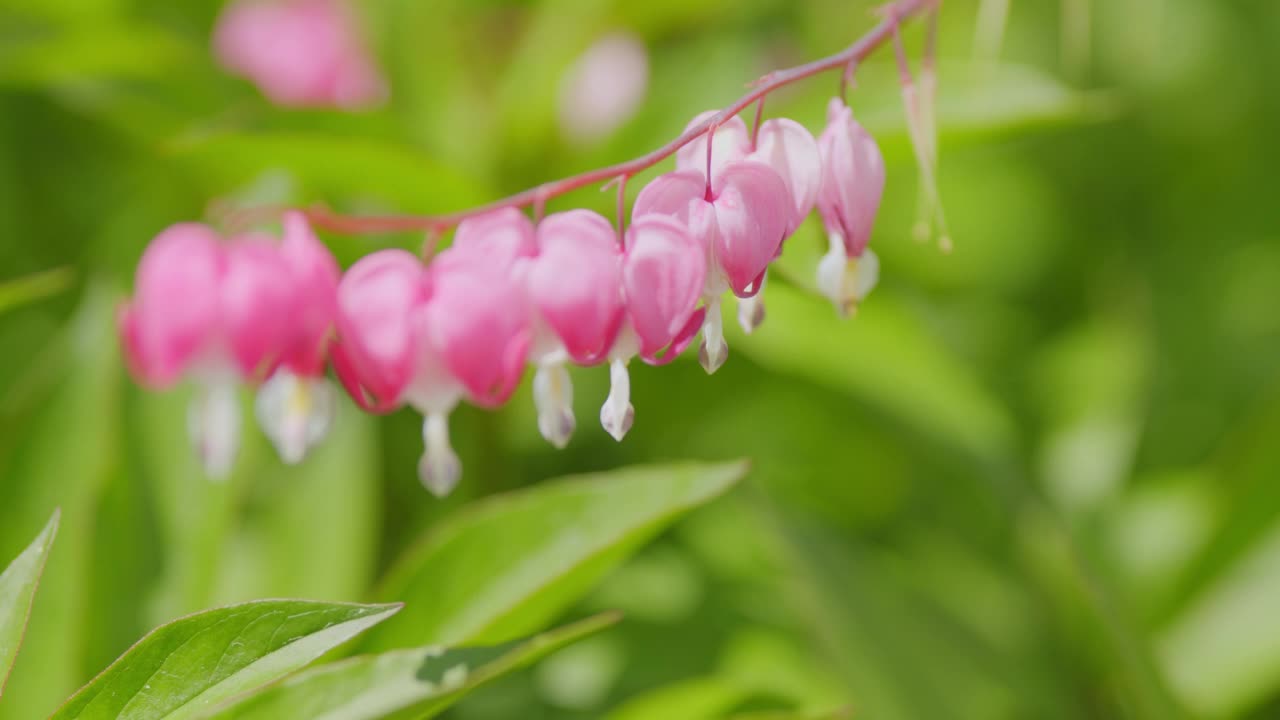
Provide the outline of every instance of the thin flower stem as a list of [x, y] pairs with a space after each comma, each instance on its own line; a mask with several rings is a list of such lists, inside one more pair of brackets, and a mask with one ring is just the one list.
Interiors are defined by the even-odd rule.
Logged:
[[628, 179], [628, 175], [622, 175], [617, 177], [617, 197], [616, 202], [618, 242], [620, 247], [625, 247], [626, 215], [625, 211], [626, 203], [625, 197], [626, 185]]
[[706, 181], [705, 190], [705, 194], [706, 200], [710, 201], [714, 199], [712, 193], [712, 167], [714, 140], [714, 134], [718, 126], [715, 122], [706, 131], [707, 138], [706, 147], [706, 160], [705, 177]]
[[935, 7], [939, 0], [898, 0], [884, 10], [882, 22], [843, 51], [796, 67], [772, 72], [759, 79], [746, 94], [716, 114], [691, 127], [667, 144], [651, 152], [631, 160], [545, 183], [511, 196], [469, 209], [441, 215], [408, 215], [352, 216], [341, 214], [323, 206], [314, 206], [303, 211], [313, 225], [331, 232], [349, 234], [418, 231], [431, 229], [447, 230], [465, 219], [508, 207], [524, 207], [559, 196], [580, 188], [613, 179], [629, 177], [655, 166], [688, 144], [775, 90], [832, 69], [844, 69], [859, 62], [890, 40], [902, 23], [926, 9]]
[[766, 97], [762, 96], [756, 103], [756, 110], [752, 127], [750, 144], [752, 152], [757, 148], [758, 137], [763, 117], [763, 111]]

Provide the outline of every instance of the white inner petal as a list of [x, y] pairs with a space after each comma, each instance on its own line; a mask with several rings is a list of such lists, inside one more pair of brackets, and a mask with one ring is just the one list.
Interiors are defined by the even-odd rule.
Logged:
[[219, 374], [210, 377], [209, 381], [201, 384], [188, 410], [188, 428], [190, 437], [207, 475], [212, 479], [223, 479], [229, 474], [239, 448], [241, 425], [241, 416], [237, 393], [238, 384], [233, 376]]
[[280, 369], [258, 391], [255, 406], [259, 423], [285, 463], [296, 464], [304, 458], [308, 451], [324, 439], [331, 425], [336, 406], [334, 387], [323, 378], [309, 378], [301, 377], [285, 369]]
[[576, 424], [572, 406], [573, 396], [572, 382], [567, 370], [561, 361], [539, 366], [533, 380], [534, 403], [537, 409], [539, 430], [545, 439], [557, 448], [562, 448], [566, 446], [575, 428]]
[[764, 288], [767, 279], [767, 275], [762, 279], [760, 292], [751, 297], [738, 299], [738, 321], [744, 332], [750, 334], [761, 325], [765, 317]]
[[423, 426], [423, 436], [425, 451], [419, 462], [418, 470], [420, 481], [432, 493], [438, 497], [445, 497], [455, 488], [461, 476], [462, 469], [460, 460], [452, 448], [449, 436], [447, 413], [429, 413], [425, 418]]
[[609, 395], [602, 407], [600, 415], [602, 425], [607, 432], [618, 441], [622, 440], [630, 429], [634, 419], [634, 409], [630, 402], [630, 384], [626, 361], [621, 359], [613, 359], [610, 364], [610, 372], [611, 386]]
[[728, 348], [724, 338], [721, 305], [721, 298], [717, 296], [706, 300], [706, 312], [702, 328], [703, 338], [699, 353], [699, 359], [702, 366], [708, 374], [712, 374], [722, 366], [727, 356]]

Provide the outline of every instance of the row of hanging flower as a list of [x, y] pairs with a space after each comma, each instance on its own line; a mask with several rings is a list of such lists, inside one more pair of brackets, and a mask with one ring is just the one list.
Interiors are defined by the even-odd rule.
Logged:
[[738, 318], [748, 332], [764, 318], [761, 294], [768, 266], [780, 253], [782, 245], [816, 206], [830, 238], [830, 250], [816, 268], [819, 287], [844, 312], [875, 285], [879, 264], [867, 245], [885, 181], [881, 152], [841, 99], [832, 99], [820, 138], [789, 119], [767, 120], [751, 132], [737, 116], [677, 151], [676, 168], [641, 189], [624, 230], [591, 210], [571, 210], [534, 221], [513, 207], [467, 219], [458, 226], [451, 246], [426, 262], [404, 250], [384, 250], [365, 256], [344, 273], [299, 212], [285, 215], [280, 237], [257, 231], [224, 238], [208, 226], [190, 223], [171, 226], [153, 240], [140, 260], [134, 297], [120, 312], [120, 332], [131, 370], [143, 384], [162, 389], [188, 378], [200, 388], [189, 415], [190, 434], [210, 475], [225, 475], [234, 461], [240, 432], [239, 383], [257, 384], [256, 415], [285, 462], [297, 462], [326, 435], [335, 405], [334, 391], [324, 378], [329, 364], [355, 402], [372, 413], [409, 405], [425, 415], [420, 479], [434, 493], [444, 495], [456, 485], [462, 470], [448, 438], [447, 415], [463, 400], [488, 409], [506, 402], [531, 364], [539, 430], [557, 448], [565, 445], [576, 427], [567, 364], [610, 367], [611, 390], [599, 413], [603, 428], [620, 441], [633, 422], [627, 362], [636, 357], [652, 365], [672, 361], [701, 332], [700, 361], [710, 373], [726, 358], [720, 301], [727, 291], [738, 298]]

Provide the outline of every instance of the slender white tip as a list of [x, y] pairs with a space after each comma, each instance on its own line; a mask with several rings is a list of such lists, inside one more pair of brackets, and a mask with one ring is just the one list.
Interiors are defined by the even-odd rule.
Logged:
[[320, 443], [328, 433], [337, 406], [334, 387], [323, 378], [308, 378], [302, 377], [281, 368], [259, 389], [255, 402], [256, 414], [260, 425], [275, 447], [282, 461], [288, 464], [296, 464], [302, 461], [310, 450]]
[[419, 462], [418, 469], [419, 478], [425, 488], [438, 497], [445, 497], [455, 488], [461, 478], [462, 470], [461, 462], [451, 446], [448, 433], [447, 414], [427, 414], [423, 427], [425, 451]]
[[746, 334], [750, 335], [765, 321], [766, 311], [764, 300], [764, 288], [762, 287], [758, 293], [752, 297], [739, 299], [738, 304], [738, 317], [739, 325]]
[[708, 374], [712, 374], [721, 367], [727, 358], [728, 348], [724, 338], [720, 297], [716, 297], [708, 300], [706, 304], [706, 313], [702, 328], [703, 339], [699, 349], [699, 362]]
[[534, 377], [533, 384], [534, 400], [538, 415], [538, 425], [540, 432], [545, 439], [558, 449], [566, 447], [576, 427], [576, 422], [572, 407], [572, 381], [563, 364], [557, 363], [539, 367]]
[[206, 474], [211, 480], [223, 480], [229, 475], [239, 449], [241, 428], [241, 414], [237, 394], [237, 383], [232, 377], [219, 377], [200, 387], [195, 398], [188, 409], [188, 432]]
[[613, 359], [610, 364], [611, 386], [609, 396], [601, 407], [600, 418], [603, 428], [616, 440], [621, 442], [634, 424], [634, 409], [629, 400], [630, 390], [629, 376], [625, 360]]

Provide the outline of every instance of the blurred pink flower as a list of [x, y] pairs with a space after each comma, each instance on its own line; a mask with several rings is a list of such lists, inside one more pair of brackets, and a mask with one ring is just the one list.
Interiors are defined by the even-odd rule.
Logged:
[[384, 250], [362, 258], [343, 276], [338, 293], [338, 341], [333, 354], [334, 366], [351, 395], [365, 409], [384, 413], [406, 403], [425, 415], [423, 432], [426, 449], [418, 470], [423, 484], [439, 496], [450, 492], [461, 476], [461, 465], [448, 440], [447, 417], [464, 396], [479, 407], [494, 407], [507, 401], [521, 379], [532, 339], [530, 317], [520, 279], [524, 267], [519, 261], [533, 235], [530, 223], [519, 211], [497, 211], [460, 224], [453, 245], [426, 267], [408, 251]]
[[[322, 387], [326, 348], [332, 329], [338, 267], [299, 214], [287, 216], [283, 241], [264, 233], [249, 233], [224, 242], [210, 227], [193, 223], [174, 225], [160, 233], [147, 248], [138, 267], [134, 297], [120, 311], [120, 330], [125, 354], [134, 376], [148, 386], [165, 388], [187, 376], [201, 388], [190, 418], [192, 435], [210, 474], [217, 477], [228, 472], [238, 444], [239, 412], [235, 389], [241, 382], [264, 383], [259, 394], [259, 418], [286, 461], [295, 462], [324, 434], [332, 405]], [[282, 402], [284, 388], [292, 402]]]
[[359, 32], [354, 14], [344, 0], [234, 0], [221, 14], [214, 32], [214, 47], [220, 63], [229, 70], [253, 81], [268, 98], [279, 105], [293, 107], [334, 107], [348, 109], [364, 108], [382, 103], [387, 95], [387, 85]]
[[601, 37], [582, 54], [567, 71], [562, 82], [559, 103], [559, 118], [562, 131], [567, 138], [591, 143], [606, 137], [633, 116], [646, 94], [649, 74], [648, 54], [640, 38], [628, 32], [616, 32]]

